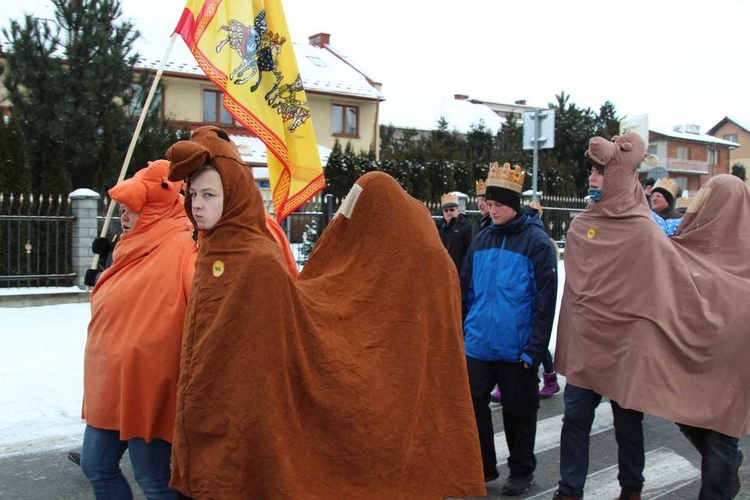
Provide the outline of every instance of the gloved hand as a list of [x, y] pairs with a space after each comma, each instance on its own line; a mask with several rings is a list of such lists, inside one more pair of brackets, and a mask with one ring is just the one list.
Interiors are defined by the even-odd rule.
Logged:
[[96, 237], [92, 243], [92, 253], [100, 255], [101, 260], [105, 260], [107, 255], [111, 252], [111, 245], [109, 239], [102, 237]]
[[95, 286], [99, 275], [101, 271], [97, 269], [87, 269], [84, 278], [84, 283], [86, 286], [93, 287]]

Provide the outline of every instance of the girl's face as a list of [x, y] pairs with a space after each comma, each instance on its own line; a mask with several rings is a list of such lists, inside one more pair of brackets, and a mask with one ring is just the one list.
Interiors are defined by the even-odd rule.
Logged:
[[120, 205], [120, 221], [122, 229], [123, 234], [127, 234], [133, 231], [138, 222], [139, 216], [139, 212], [133, 212], [123, 205]]
[[591, 166], [588, 178], [589, 184], [589, 189], [603, 189], [604, 180], [604, 176], [596, 166]]
[[223, 213], [223, 188], [220, 175], [215, 169], [208, 169], [195, 176], [190, 182], [189, 194], [191, 199], [193, 219], [194, 217], [198, 229], [204, 231], [212, 229], [220, 219]]

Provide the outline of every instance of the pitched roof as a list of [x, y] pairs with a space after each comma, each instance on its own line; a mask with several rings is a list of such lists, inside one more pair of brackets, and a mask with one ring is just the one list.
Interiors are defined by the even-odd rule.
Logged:
[[693, 142], [708, 143], [726, 146], [733, 148], [739, 147], [740, 144], [715, 137], [710, 135], [679, 132], [667, 129], [659, 129], [650, 127], [650, 132], [652, 132], [664, 136]]
[[710, 129], [708, 130], [707, 135], [713, 135], [717, 130], [728, 122], [731, 122], [738, 126], [744, 130], [750, 133], [750, 122], [735, 119], [731, 117], [726, 116]]

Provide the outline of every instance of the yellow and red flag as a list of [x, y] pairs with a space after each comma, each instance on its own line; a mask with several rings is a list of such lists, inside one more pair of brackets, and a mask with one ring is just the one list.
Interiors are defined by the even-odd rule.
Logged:
[[303, 87], [280, 0], [188, 0], [175, 32], [183, 38], [202, 69], [211, 81], [224, 92], [223, 104], [233, 117], [266, 145], [268, 166], [276, 217], [279, 222], [326, 186], [306, 94]]

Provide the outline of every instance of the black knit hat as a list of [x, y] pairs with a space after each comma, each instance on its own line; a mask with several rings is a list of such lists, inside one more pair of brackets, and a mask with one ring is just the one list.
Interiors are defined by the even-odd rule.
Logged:
[[503, 188], [502, 187], [488, 186], [485, 195], [485, 199], [495, 201], [512, 208], [515, 210], [519, 210], [521, 197], [520, 193]]

